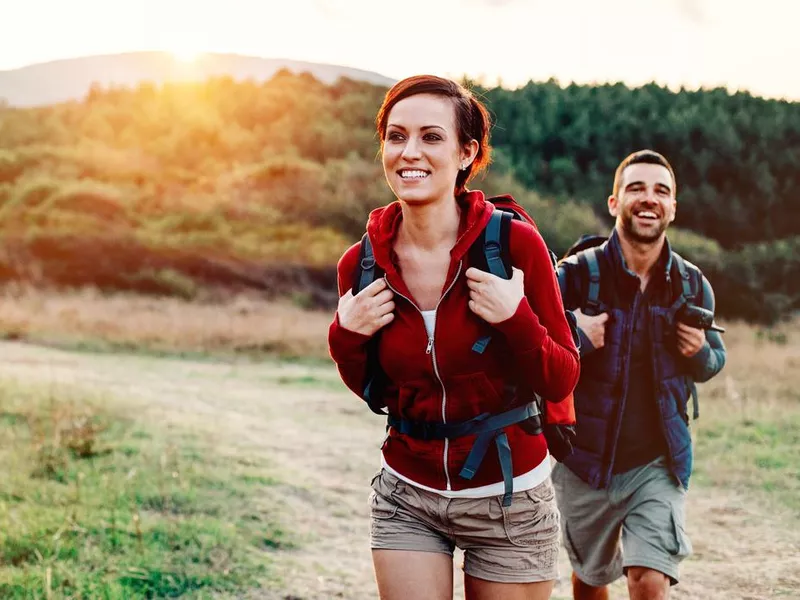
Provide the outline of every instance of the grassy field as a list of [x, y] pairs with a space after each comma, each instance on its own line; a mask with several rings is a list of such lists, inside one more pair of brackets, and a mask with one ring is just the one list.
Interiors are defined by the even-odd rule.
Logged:
[[326, 330], [332, 313], [303, 310], [301, 302], [267, 302], [253, 295], [242, 295], [191, 302], [169, 297], [156, 297], [122, 293], [107, 295], [92, 289], [61, 292], [47, 292], [28, 287], [8, 287], [0, 292], [0, 337], [91, 351], [120, 351], [196, 357], [212, 356], [218, 358], [271, 356], [287, 359], [328, 359]]
[[0, 481], [0, 597], [6, 599], [51, 598], [124, 599], [189, 596], [196, 598], [219, 597], [259, 585], [270, 576], [269, 551], [292, 544], [279, 522], [252, 501], [262, 488], [276, 485], [262, 464], [246, 459], [224, 458], [189, 431], [159, 429], [158, 424], [140, 422], [118, 402], [76, 391], [30, 387], [0, 381], [0, 461], [6, 474]]
[[[326, 357], [325, 336], [330, 315], [246, 297], [200, 302], [81, 292], [61, 294], [18, 290], [0, 297], [0, 328], [6, 338], [35, 344], [0, 343], [0, 460], [11, 476], [0, 480], [0, 598], [150, 598], [161, 597], [282, 599], [375, 598], [368, 548], [367, 483], [377, 467], [383, 427], [341, 384]], [[673, 592], [674, 598], [788, 598], [800, 593], [800, 322], [769, 329], [727, 322], [728, 365], [720, 376], [700, 387], [700, 419], [692, 422], [696, 451], [687, 525], [696, 553], [686, 562], [684, 580]], [[569, 568], [562, 555], [562, 577], [553, 598], [567, 598]], [[626, 598], [622, 581], [612, 587], [613, 597]], [[127, 353], [91, 352], [102, 348]]]
[[731, 327], [726, 335], [728, 362], [720, 376], [700, 387], [700, 418], [694, 423], [696, 450], [694, 478], [699, 485], [737, 489], [771, 505], [776, 510], [788, 511], [795, 518], [800, 519], [800, 368], [800, 323], [794, 323], [768, 330], [742, 325]]

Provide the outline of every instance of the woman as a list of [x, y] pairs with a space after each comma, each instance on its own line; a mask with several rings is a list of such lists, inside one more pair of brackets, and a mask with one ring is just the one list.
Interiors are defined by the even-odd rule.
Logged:
[[[546, 245], [534, 228], [518, 220], [511, 223], [509, 243], [514, 275], [505, 280], [474, 267], [469, 250], [491, 219], [493, 208], [480, 191], [466, 191], [466, 183], [489, 163], [489, 120], [486, 108], [458, 83], [427, 75], [404, 79], [388, 91], [377, 117], [385, 176], [398, 201], [370, 213], [367, 231], [377, 264], [386, 274], [354, 296], [350, 287], [360, 259], [358, 243], [341, 256], [338, 267], [340, 302], [329, 333], [330, 352], [347, 386], [361, 396], [367, 371], [368, 343], [379, 331], [378, 358], [388, 380], [382, 399], [390, 414], [390, 427], [382, 448], [382, 468], [373, 480], [370, 500], [373, 559], [380, 596], [386, 600], [413, 598], [452, 599], [453, 547], [463, 548], [466, 598], [548, 599], [557, 573], [559, 519], [550, 478], [550, 464], [545, 438], [521, 418], [484, 436], [482, 450], [472, 454], [487, 415], [518, 415], [532, 404], [532, 391], [550, 399], [568, 397], [578, 379], [578, 354], [571, 337]], [[456, 434], [452, 428], [466, 423], [474, 428]]]

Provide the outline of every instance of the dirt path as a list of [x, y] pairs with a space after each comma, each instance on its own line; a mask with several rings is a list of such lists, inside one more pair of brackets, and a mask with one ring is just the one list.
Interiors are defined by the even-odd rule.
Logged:
[[[273, 364], [228, 364], [131, 356], [76, 353], [16, 343], [0, 343], [0, 374], [1, 378], [59, 385], [66, 384], [134, 400], [140, 417], [153, 418], [209, 436], [221, 451], [266, 459], [279, 480], [291, 483], [275, 487], [260, 501], [271, 508], [299, 542], [298, 549], [273, 554], [282, 580], [273, 588], [252, 593], [252, 598], [299, 600], [342, 598], [358, 600], [376, 597], [368, 547], [367, 484], [377, 469], [384, 425], [339, 385], [333, 368]], [[683, 583], [675, 589], [672, 598], [727, 599], [800, 598], [800, 527], [787, 527], [784, 521], [744, 498], [720, 490], [694, 488], [690, 499], [688, 528], [696, 552], [683, 568]], [[562, 551], [562, 577], [553, 598], [569, 598], [569, 566]], [[623, 584], [617, 583], [612, 597], [627, 598]], [[458, 584], [456, 598], [464, 597]]]

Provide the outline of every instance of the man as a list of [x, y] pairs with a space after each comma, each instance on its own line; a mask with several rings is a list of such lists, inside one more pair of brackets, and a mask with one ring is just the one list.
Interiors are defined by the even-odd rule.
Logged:
[[566, 310], [574, 310], [581, 337], [581, 376], [574, 395], [578, 426], [573, 452], [554, 468], [553, 477], [562, 518], [564, 540], [573, 568], [573, 593], [576, 600], [608, 598], [607, 585], [625, 574], [631, 599], [659, 599], [668, 597], [670, 585], [678, 582], [678, 565], [692, 551], [684, 526], [684, 503], [693, 461], [687, 404], [696, 383], [706, 381], [723, 369], [726, 351], [717, 331], [699, 329], [681, 322], [679, 309], [686, 303], [714, 311], [714, 296], [710, 285], [700, 271], [671, 250], [665, 231], [676, 215], [676, 180], [671, 166], [663, 156], [647, 149], [630, 154], [618, 167], [607, 209], [617, 222], [609, 239], [599, 246], [581, 251], [560, 263], [558, 277]]

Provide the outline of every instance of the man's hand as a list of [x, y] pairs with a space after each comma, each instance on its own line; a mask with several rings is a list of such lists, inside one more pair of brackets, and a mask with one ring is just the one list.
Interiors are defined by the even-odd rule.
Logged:
[[608, 314], [604, 313], [594, 316], [585, 315], [579, 308], [573, 311], [576, 318], [576, 322], [578, 326], [591, 343], [594, 349], [599, 349], [605, 346], [605, 325], [609, 318]]
[[500, 278], [490, 273], [471, 267], [466, 271], [467, 283], [470, 290], [470, 297], [469, 306], [470, 310], [490, 324], [495, 324], [505, 321], [514, 315], [524, 295], [524, 280], [523, 272], [516, 268], [512, 267], [512, 277], [508, 280]]
[[678, 321], [676, 329], [676, 333], [677, 347], [679, 351], [684, 357], [689, 358], [697, 354], [706, 343], [706, 338], [703, 330], [691, 327]]
[[337, 311], [340, 326], [347, 330], [365, 335], [371, 336], [394, 319], [395, 304], [393, 300], [394, 293], [387, 286], [385, 279], [379, 278], [353, 297], [351, 289], [339, 299]]

